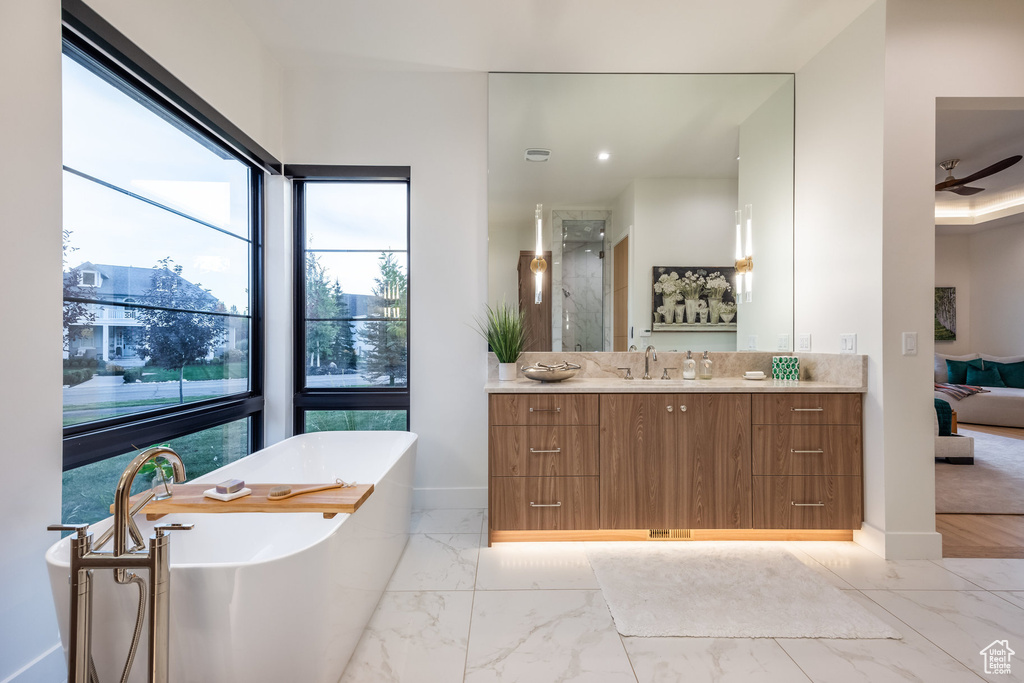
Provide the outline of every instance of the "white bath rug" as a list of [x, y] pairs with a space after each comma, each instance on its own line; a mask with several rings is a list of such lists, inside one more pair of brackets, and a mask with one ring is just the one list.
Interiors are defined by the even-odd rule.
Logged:
[[782, 548], [767, 544], [716, 542], [588, 543], [587, 553], [618, 630], [622, 635], [650, 637], [663, 636], [770, 638], [901, 638], [900, 634], [842, 593]]

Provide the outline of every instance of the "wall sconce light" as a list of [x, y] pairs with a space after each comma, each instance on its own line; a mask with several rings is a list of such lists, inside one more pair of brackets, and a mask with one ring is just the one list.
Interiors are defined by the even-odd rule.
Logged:
[[547, 270], [547, 263], [543, 256], [542, 233], [542, 204], [537, 204], [535, 212], [536, 230], [536, 246], [535, 257], [532, 261], [530, 266], [532, 271], [535, 275], [535, 304], [542, 304], [543, 273]]
[[[736, 273], [735, 291], [737, 304], [744, 302], [752, 302], [752, 273], [753, 269], [752, 250], [752, 204], [746, 204], [743, 209], [735, 211], [736, 243], [735, 263]], [[746, 230], [745, 246], [743, 240], [743, 230], [744, 226]]]

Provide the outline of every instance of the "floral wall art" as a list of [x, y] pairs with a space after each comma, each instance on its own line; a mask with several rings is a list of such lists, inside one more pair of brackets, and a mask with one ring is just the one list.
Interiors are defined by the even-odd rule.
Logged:
[[682, 267], [654, 266], [653, 273], [652, 309], [654, 331], [735, 331], [737, 326], [737, 308], [733, 293], [735, 267]]

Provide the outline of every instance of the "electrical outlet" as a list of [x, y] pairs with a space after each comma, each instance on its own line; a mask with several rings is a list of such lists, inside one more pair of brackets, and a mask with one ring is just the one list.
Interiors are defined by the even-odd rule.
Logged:
[[798, 351], [805, 352], [811, 352], [811, 334], [806, 333], [798, 335]]
[[752, 351], [756, 351], [758, 348], [758, 339], [757, 335], [748, 335], [748, 341], [747, 350]]
[[789, 334], [779, 334], [777, 341], [777, 351], [789, 351], [790, 342], [790, 338]]
[[840, 335], [840, 354], [856, 354], [857, 350], [857, 342], [855, 333], [846, 333]]
[[916, 332], [904, 332], [902, 335], [902, 354], [906, 356], [913, 356], [917, 355], [918, 340]]

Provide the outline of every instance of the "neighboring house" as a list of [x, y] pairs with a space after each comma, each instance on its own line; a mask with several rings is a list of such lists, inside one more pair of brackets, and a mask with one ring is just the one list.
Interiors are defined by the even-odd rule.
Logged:
[[[115, 362], [127, 366], [142, 365], [145, 359], [139, 355], [138, 347], [143, 343], [145, 333], [144, 326], [138, 319], [138, 309], [117, 304], [148, 304], [151, 298], [149, 293], [153, 285], [153, 276], [157, 269], [84, 262], [76, 268], [81, 278], [76, 288], [98, 303], [86, 305], [95, 319], [70, 326], [77, 329], [64, 356], [94, 358]], [[211, 311], [217, 308], [221, 302], [200, 287], [178, 276], [185, 287], [193, 289], [197, 295], [209, 300]], [[229, 332], [224, 341], [224, 348], [234, 348], [235, 342], [234, 326], [228, 325]]]

